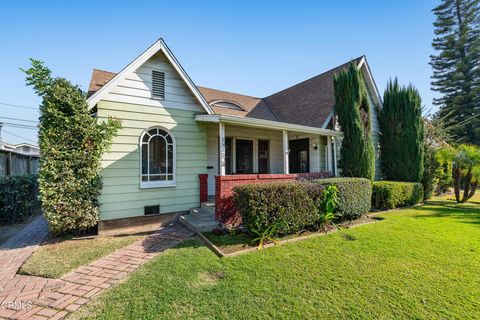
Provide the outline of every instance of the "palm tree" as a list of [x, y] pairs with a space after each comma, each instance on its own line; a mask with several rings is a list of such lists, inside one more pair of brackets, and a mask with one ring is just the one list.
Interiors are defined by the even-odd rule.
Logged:
[[[442, 149], [438, 154], [438, 160], [442, 163], [452, 163], [453, 168], [452, 173], [454, 184], [455, 197], [457, 202], [465, 202], [474, 196], [475, 192], [479, 185], [480, 179], [480, 147], [475, 145], [462, 144], [454, 148], [450, 147]], [[464, 190], [462, 198], [460, 198], [460, 193], [462, 178], [464, 182], [463, 189]]]

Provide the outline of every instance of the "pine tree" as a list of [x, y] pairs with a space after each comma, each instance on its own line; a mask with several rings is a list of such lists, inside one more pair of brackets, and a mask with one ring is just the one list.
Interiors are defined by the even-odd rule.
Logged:
[[344, 135], [341, 145], [339, 165], [342, 171], [342, 176], [355, 177], [361, 177], [373, 180], [375, 168], [374, 155], [374, 150], [371, 139], [370, 109], [365, 84], [361, 73], [355, 65], [351, 63], [349, 68], [341, 71], [334, 79], [335, 103], [335, 111], [338, 117], [339, 123]]
[[382, 173], [385, 180], [420, 182], [423, 176], [424, 168], [424, 132], [422, 115], [421, 100], [418, 92], [413, 86], [403, 87], [399, 86], [397, 79], [389, 82], [385, 91], [383, 101], [383, 105], [379, 115], [379, 121], [382, 133], [380, 141], [381, 145], [382, 163]]
[[432, 45], [435, 50], [439, 51], [437, 55], [432, 55], [430, 64], [433, 66], [432, 89], [440, 93], [440, 97], [433, 100], [434, 104], [440, 106], [440, 110], [436, 116], [444, 122], [450, 135], [457, 141], [480, 144], [480, 16], [479, 0], [442, 0], [440, 5], [433, 9], [436, 19], [434, 23], [435, 35]]

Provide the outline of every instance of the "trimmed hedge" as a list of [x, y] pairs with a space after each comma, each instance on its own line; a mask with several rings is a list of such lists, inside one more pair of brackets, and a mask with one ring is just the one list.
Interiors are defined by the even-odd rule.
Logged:
[[37, 175], [20, 175], [16, 176], [0, 177], [0, 225], [23, 222], [34, 214], [39, 208]]
[[234, 188], [234, 203], [240, 214], [244, 225], [249, 230], [265, 230], [270, 226], [276, 224], [281, 224], [274, 234], [281, 235], [292, 234], [313, 225], [318, 219], [318, 214], [314, 203], [307, 190], [303, 187], [303, 183], [295, 182], [286, 182], [282, 183], [248, 184]]
[[420, 183], [405, 182], [385, 181], [378, 181], [373, 183], [372, 206], [377, 209], [390, 209], [407, 206], [411, 206], [422, 201], [424, 196], [423, 185]]
[[369, 212], [371, 207], [372, 189], [370, 180], [363, 178], [332, 178], [326, 179], [313, 180], [314, 183], [324, 186], [324, 189], [330, 185], [333, 185], [337, 187], [339, 192], [338, 193], [339, 202], [336, 214], [339, 220], [353, 220]]
[[242, 218], [243, 225], [249, 230], [263, 231], [274, 224], [280, 225], [274, 234], [279, 235], [291, 234], [303, 230], [317, 228], [325, 206], [324, 191], [330, 184], [338, 187], [338, 205], [335, 215], [337, 220], [353, 220], [368, 212], [370, 208], [372, 191], [370, 180], [362, 178], [332, 178], [298, 182], [269, 183], [261, 184], [247, 184], [235, 188], [233, 200], [236, 207]]

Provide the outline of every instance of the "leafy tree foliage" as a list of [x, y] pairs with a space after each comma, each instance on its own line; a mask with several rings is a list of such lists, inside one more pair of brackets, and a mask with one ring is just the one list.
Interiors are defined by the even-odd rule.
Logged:
[[99, 206], [98, 197], [101, 191], [102, 185], [100, 160], [103, 153], [109, 146], [120, 125], [119, 121], [113, 119], [97, 124], [97, 119], [90, 114], [86, 100], [86, 95], [79, 87], [72, 84], [64, 78], [53, 78], [49, 69], [40, 61], [31, 59], [31, 67], [27, 70], [23, 70], [26, 74], [26, 81], [43, 100], [40, 107], [39, 141], [41, 152], [39, 179], [40, 195], [43, 212], [49, 223], [51, 230], [56, 233], [85, 230], [96, 225], [99, 217]]
[[[451, 163], [453, 168], [452, 172], [453, 174], [453, 181], [455, 196], [457, 202], [465, 202], [473, 197], [480, 183], [480, 147], [475, 145], [461, 144], [455, 148], [447, 147], [440, 150], [437, 156], [441, 163]], [[463, 196], [460, 198], [460, 192], [462, 188], [463, 183]]]
[[423, 183], [425, 199], [430, 199], [434, 192], [438, 194], [445, 192], [449, 188], [453, 186], [451, 164], [448, 163], [442, 164], [437, 160], [437, 154], [440, 149], [448, 146], [449, 137], [441, 120], [435, 119], [424, 118], [424, 174], [421, 182]]
[[349, 68], [341, 71], [334, 79], [335, 103], [335, 111], [338, 117], [339, 123], [344, 134], [340, 151], [341, 155], [339, 165], [342, 171], [342, 175], [348, 177], [357, 177], [366, 178], [372, 180], [374, 176], [375, 167], [374, 150], [371, 140], [370, 108], [365, 84], [361, 73], [358, 69], [355, 64], [351, 63]]
[[442, 0], [440, 5], [433, 9], [436, 19], [434, 23], [435, 31], [435, 37], [432, 44], [434, 49], [438, 51], [438, 55], [432, 55], [430, 64], [433, 66], [432, 89], [439, 92], [441, 96], [434, 100], [434, 104], [439, 105], [440, 110], [437, 116], [444, 121], [449, 132], [456, 141], [476, 144], [480, 144], [480, 21], [480, 11], [479, 0]]
[[384, 179], [394, 181], [420, 182], [423, 176], [424, 168], [424, 138], [421, 99], [418, 92], [413, 86], [403, 87], [399, 86], [397, 79], [389, 82], [383, 98], [383, 106], [379, 114], [379, 121], [382, 134], [380, 139], [382, 159], [382, 171]]

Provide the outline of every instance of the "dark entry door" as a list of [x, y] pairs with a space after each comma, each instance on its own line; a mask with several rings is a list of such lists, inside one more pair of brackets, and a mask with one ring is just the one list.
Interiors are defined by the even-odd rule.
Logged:
[[253, 173], [253, 140], [246, 140], [236, 139], [236, 173]]
[[290, 173], [309, 173], [309, 138], [304, 139], [292, 140], [289, 141], [289, 150], [290, 148], [289, 157], [289, 168]]
[[258, 173], [264, 174], [269, 173], [269, 141], [267, 140], [258, 140]]

